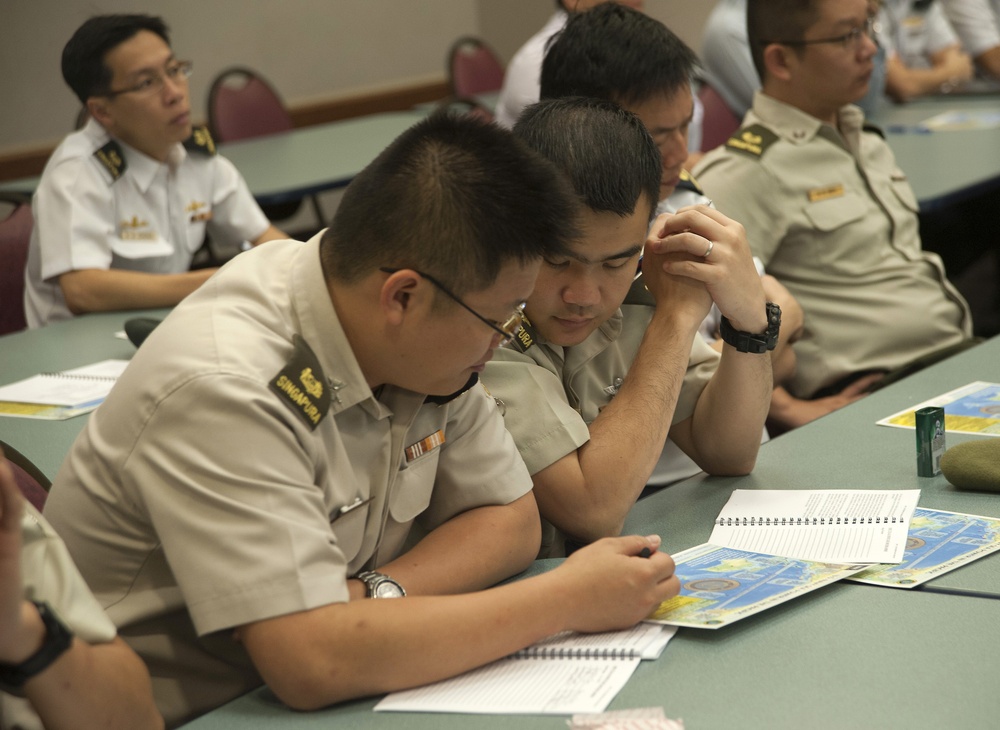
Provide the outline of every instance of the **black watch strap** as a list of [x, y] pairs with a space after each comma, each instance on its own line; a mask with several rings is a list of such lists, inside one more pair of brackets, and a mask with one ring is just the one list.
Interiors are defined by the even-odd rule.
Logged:
[[738, 352], [761, 354], [775, 349], [780, 329], [781, 315], [780, 307], [776, 304], [768, 302], [766, 306], [767, 327], [762, 333], [751, 333], [735, 329], [726, 317], [722, 317], [720, 323], [720, 335], [724, 342], [736, 348]]
[[43, 602], [32, 601], [38, 611], [46, 631], [41, 648], [22, 663], [15, 665], [0, 663], [0, 684], [15, 689], [23, 687], [26, 681], [45, 670], [71, 646], [73, 634], [59, 619], [47, 604]]

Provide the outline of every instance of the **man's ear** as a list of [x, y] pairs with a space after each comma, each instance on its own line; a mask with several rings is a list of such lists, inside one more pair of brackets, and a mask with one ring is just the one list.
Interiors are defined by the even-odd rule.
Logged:
[[797, 58], [791, 58], [796, 52], [791, 47], [773, 43], [765, 47], [763, 54], [764, 63], [767, 74], [772, 78], [785, 82], [791, 81], [793, 65]]
[[380, 306], [389, 325], [396, 326], [402, 324], [408, 314], [412, 314], [414, 303], [414, 293], [421, 279], [413, 270], [402, 269], [389, 276], [382, 286], [380, 293]]
[[89, 114], [106, 128], [108, 128], [112, 121], [112, 116], [108, 108], [107, 100], [101, 97], [90, 97], [85, 104]]

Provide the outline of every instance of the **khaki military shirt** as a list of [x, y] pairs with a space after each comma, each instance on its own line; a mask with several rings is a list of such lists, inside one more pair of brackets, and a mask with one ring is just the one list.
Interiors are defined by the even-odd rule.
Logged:
[[125, 638], [150, 665], [157, 702], [169, 724], [222, 704], [261, 682], [242, 648], [231, 640], [230, 628], [349, 599], [347, 577], [397, 557], [415, 521], [428, 531], [470, 508], [511, 502], [527, 493], [532, 484], [493, 401], [478, 384], [448, 402], [385, 385], [376, 396], [365, 380], [339, 322], [321, 272], [317, 236], [307, 243], [271, 242], [239, 256], [177, 307], [143, 344], [105, 402], [91, 417], [55, 480], [46, 511], [67, 542], [85, 577]]
[[[78, 638], [91, 644], [112, 642], [116, 635], [115, 627], [91, 593], [69, 555], [61, 539], [32, 505], [26, 504], [22, 522], [22, 538], [21, 569], [24, 599], [47, 603], [62, 621]], [[0, 727], [10, 730], [41, 730], [41, 721], [26, 700], [5, 692], [0, 684]]]
[[971, 316], [966, 302], [947, 280], [939, 256], [921, 250], [915, 195], [881, 135], [863, 128], [863, 114], [851, 104], [839, 112], [838, 130], [795, 108], [758, 92], [741, 129], [723, 146], [707, 154], [694, 170], [702, 187], [722, 211], [745, 226], [752, 249], [772, 275], [782, 282], [800, 302], [805, 314], [805, 332], [795, 346], [799, 369], [789, 389], [802, 398], [857, 371], [898, 368], [922, 356], [971, 336]]
[[[626, 303], [581, 344], [568, 348], [552, 345], [544, 341], [529, 324], [519, 333], [519, 347], [512, 344], [498, 350], [483, 372], [483, 381], [491, 394], [500, 400], [505, 414], [504, 420], [531, 474], [536, 474], [589, 441], [589, 426], [615, 395], [627, 376], [653, 312], [652, 305]], [[717, 367], [719, 356], [696, 334], [689, 358], [689, 362], [673, 417], [673, 424], [689, 418], [702, 391]], [[542, 557], [562, 554], [562, 541], [550, 524], [543, 524]]]

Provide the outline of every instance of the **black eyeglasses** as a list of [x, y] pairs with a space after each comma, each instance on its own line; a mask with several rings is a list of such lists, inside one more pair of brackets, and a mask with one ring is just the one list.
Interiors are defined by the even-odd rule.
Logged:
[[110, 90], [102, 95], [108, 98], [113, 98], [119, 95], [129, 93], [145, 96], [151, 96], [162, 91], [167, 78], [176, 83], [186, 82], [193, 72], [193, 63], [189, 61], [172, 61], [165, 66], [163, 73], [145, 73], [139, 80], [129, 87], [118, 90]]
[[[503, 346], [509, 343], [521, 328], [524, 318], [524, 310], [526, 302], [520, 303], [507, 319], [501, 322], [492, 321], [482, 316], [451, 291], [442, 283], [431, 275], [415, 269], [410, 269], [429, 281], [438, 289], [492, 329], [501, 336], [499, 346]], [[380, 267], [380, 271], [389, 274], [393, 274], [403, 269], [398, 268]]]
[[816, 44], [841, 44], [845, 50], [856, 49], [860, 46], [863, 36], [872, 40], [879, 29], [875, 16], [868, 16], [862, 26], [853, 28], [848, 32], [842, 35], [828, 38], [804, 40], [768, 40], [762, 41], [763, 45], [774, 43], [791, 46], [804, 46]]

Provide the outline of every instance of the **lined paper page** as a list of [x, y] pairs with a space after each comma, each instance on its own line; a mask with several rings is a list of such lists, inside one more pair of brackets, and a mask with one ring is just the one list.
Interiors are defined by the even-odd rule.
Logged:
[[602, 712], [632, 675], [641, 660], [563, 659], [518, 659], [506, 658], [456, 677], [419, 688], [392, 693], [375, 706], [375, 711], [444, 712], [476, 714], [565, 714]]
[[40, 374], [21, 381], [0, 387], [0, 401], [74, 407], [100, 402], [108, 395], [117, 378], [124, 370], [129, 362], [124, 360], [106, 360], [94, 364], [58, 373]]
[[919, 490], [735, 490], [716, 522], [710, 540], [712, 544], [748, 551], [830, 563], [899, 563], [905, 550], [907, 529], [919, 496]]
[[677, 629], [667, 628], [656, 624], [640, 623], [629, 629], [594, 633], [563, 632], [552, 636], [515, 653], [513, 657], [561, 657], [588, 656], [598, 658], [608, 658], [617, 657], [651, 659], [657, 659]]

